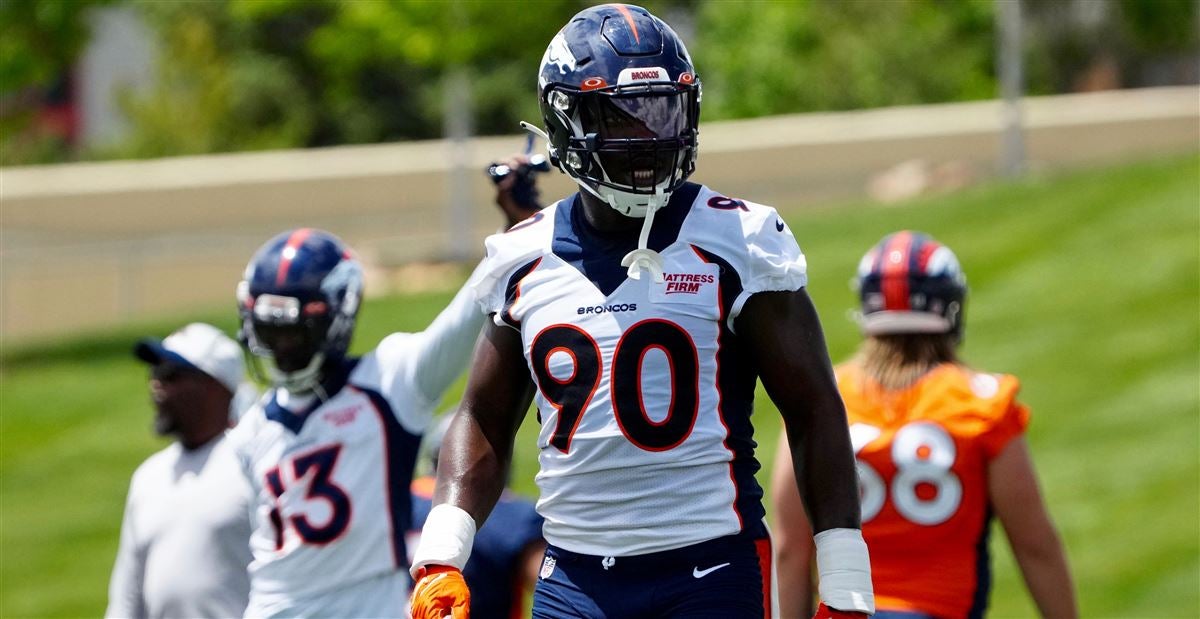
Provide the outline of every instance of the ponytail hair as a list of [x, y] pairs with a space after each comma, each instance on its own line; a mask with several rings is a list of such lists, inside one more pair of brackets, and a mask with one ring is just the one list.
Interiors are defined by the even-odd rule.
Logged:
[[960, 364], [957, 354], [957, 337], [952, 333], [906, 333], [868, 336], [860, 346], [855, 359], [866, 375], [888, 390], [900, 390], [910, 387], [931, 370], [945, 363]]

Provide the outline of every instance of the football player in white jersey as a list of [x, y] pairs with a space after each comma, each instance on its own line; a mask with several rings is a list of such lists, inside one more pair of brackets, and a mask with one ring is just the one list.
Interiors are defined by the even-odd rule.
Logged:
[[[306, 228], [282, 233], [263, 245], [251, 260], [237, 290], [243, 342], [264, 367], [273, 387], [243, 418], [230, 436], [256, 495], [251, 540], [250, 597], [245, 616], [404, 617], [408, 590], [405, 536], [411, 520], [410, 483], [422, 435], [442, 394], [462, 372], [484, 319], [465, 287], [422, 333], [393, 333], [360, 359], [346, 356], [363, 292], [360, 263], [340, 240], [325, 231]], [[530, 213], [500, 199], [511, 225]]]
[[414, 557], [414, 618], [464, 617], [469, 595], [461, 575], [477, 525], [484, 523], [503, 486], [515, 435], [531, 399], [538, 405], [540, 510], [548, 546], [534, 597], [534, 617], [775, 617], [771, 550], [758, 483], [750, 414], [759, 377], [784, 417], [803, 494], [814, 521], [824, 617], [859, 617], [874, 610], [868, 559], [860, 530], [857, 487], [851, 445], [819, 321], [806, 291], [806, 264], [793, 235], [772, 208], [724, 196], [686, 180], [695, 167], [700, 86], [686, 49], [670, 27], [638, 6], [605, 4], [579, 12], [554, 38], [544, 57], [539, 80], [539, 98], [552, 161], [582, 189], [487, 243], [488, 257], [472, 285], [491, 319], [477, 347], [465, 398], [442, 449], [435, 502]]

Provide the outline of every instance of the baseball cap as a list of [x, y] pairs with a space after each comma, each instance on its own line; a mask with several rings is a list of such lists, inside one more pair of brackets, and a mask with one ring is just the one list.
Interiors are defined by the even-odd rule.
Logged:
[[245, 368], [241, 347], [216, 327], [202, 323], [190, 323], [161, 340], [149, 338], [138, 341], [133, 350], [136, 357], [150, 364], [171, 363], [198, 370], [212, 377], [236, 395], [245, 378]]

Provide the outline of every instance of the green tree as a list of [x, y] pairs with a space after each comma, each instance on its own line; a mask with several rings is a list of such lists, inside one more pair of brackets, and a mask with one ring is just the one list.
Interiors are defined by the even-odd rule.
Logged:
[[252, 21], [243, 18], [228, 2], [146, 2], [138, 5], [157, 36], [160, 56], [155, 87], [146, 94], [123, 93], [123, 105], [133, 124], [132, 133], [124, 143], [98, 154], [102, 156], [143, 157], [306, 146], [314, 132], [315, 102], [292, 58], [263, 49], [256, 39], [260, 36]]
[[778, 1], [743, 3], [708, 1], [698, 9], [695, 44], [692, 50], [705, 85], [704, 118], [711, 120], [819, 110], [840, 110], [880, 106], [988, 98], [995, 95], [992, 1], [949, 2], [936, 0], [843, 1], [816, 0], [809, 2]]
[[63, 136], [46, 131], [38, 125], [38, 115], [48, 99], [67, 96], [69, 71], [87, 41], [88, 33], [86, 14], [95, 6], [106, 4], [108, 0], [42, 1], [0, 0], [0, 133], [0, 165], [60, 161], [70, 156], [70, 147]]
[[439, 137], [442, 133], [445, 78], [452, 69], [465, 67], [471, 76], [476, 132], [487, 134], [516, 132], [518, 119], [536, 115], [536, 69], [546, 42], [581, 4], [562, 0], [537, 3], [537, 11], [519, 3], [479, 2], [336, 2], [325, 0], [224, 0], [200, 3], [148, 3], [140, 5], [160, 37], [163, 54], [156, 88], [147, 96], [127, 97], [126, 106], [136, 128], [130, 140], [109, 155], [141, 157], [173, 154], [372, 142]]
[[[133, 132], [123, 144], [82, 154], [92, 158], [139, 157], [434, 138], [442, 135], [450, 75], [467, 75], [476, 134], [516, 133], [518, 120], [537, 120], [536, 72], [547, 41], [573, 14], [592, 3], [579, 0], [506, 1], [502, 0], [207, 0], [200, 2], [125, 1], [140, 10], [158, 38], [160, 56], [156, 83], [150, 91], [121, 95]], [[674, 25], [689, 45], [705, 88], [703, 120], [990, 98], [996, 96], [993, 0], [649, 0], [645, 6]], [[1045, 93], [1073, 90], [1100, 59], [1113, 58], [1125, 86], [1162, 83], [1196, 71], [1196, 0], [1024, 0], [1028, 92]], [[0, 126], [4, 163], [61, 160], [75, 156], [67, 144], [27, 130], [47, 89], [69, 71], [86, 39], [85, 11], [104, 0], [0, 0]]]

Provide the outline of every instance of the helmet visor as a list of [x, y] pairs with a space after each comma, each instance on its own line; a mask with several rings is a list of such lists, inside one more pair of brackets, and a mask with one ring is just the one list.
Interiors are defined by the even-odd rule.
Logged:
[[314, 320], [295, 324], [284, 325], [267, 323], [256, 321], [252, 323], [255, 348], [254, 353], [269, 357], [279, 371], [286, 373], [296, 372], [305, 369], [321, 349], [329, 322], [322, 320]]
[[652, 193], [655, 187], [679, 174], [682, 152], [692, 147], [687, 92], [672, 90], [667, 92], [585, 97], [580, 110], [580, 119], [586, 133], [596, 135], [594, 154], [609, 183], [639, 192]]

